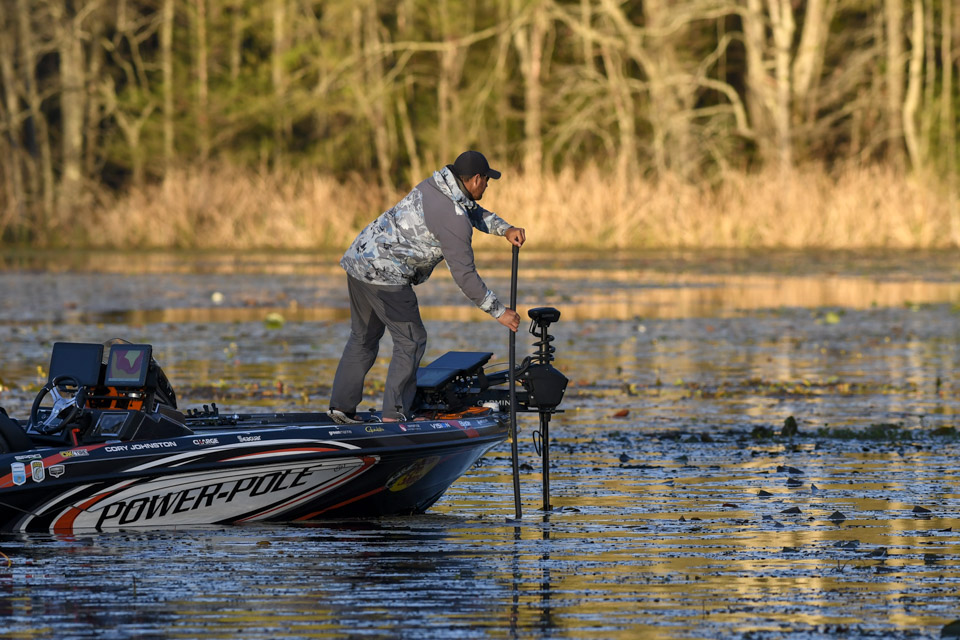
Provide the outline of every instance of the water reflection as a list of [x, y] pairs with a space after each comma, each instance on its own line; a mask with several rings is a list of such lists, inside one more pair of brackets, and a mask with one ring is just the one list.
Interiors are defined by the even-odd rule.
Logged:
[[[0, 542], [0, 616], [0, 637], [463, 638], [718, 638], [933, 637], [954, 617], [960, 591], [960, 474], [957, 470], [960, 350], [960, 274], [954, 256], [834, 256], [826, 268], [821, 257], [750, 255], [522, 256], [521, 301], [560, 306], [557, 365], [572, 378], [564, 408], [551, 422], [551, 512], [541, 513], [540, 466], [531, 438], [536, 421], [521, 421], [524, 521], [514, 524], [509, 451], [495, 451], [423, 517], [276, 527], [114, 533], [87, 537], [13, 537]], [[8, 260], [0, 279], [14, 304], [0, 311], [3, 345], [0, 403], [14, 414], [29, 409], [54, 340], [101, 341], [114, 335], [151, 343], [186, 407], [214, 400], [227, 410], [255, 406], [284, 410], [323, 406], [347, 330], [342, 279], [330, 256], [226, 255], [69, 258], [55, 266], [26, 253]], [[508, 361], [502, 329], [469, 306], [445, 273], [439, 273], [421, 293], [430, 336], [428, 361], [448, 350], [491, 349], [497, 362]], [[505, 289], [510, 267], [482, 254], [481, 271], [494, 288]], [[378, 360], [363, 403], [377, 404], [387, 360]], [[791, 415], [800, 429], [793, 437], [780, 434]], [[263, 322], [269, 312], [284, 316], [280, 325]], [[521, 353], [533, 341], [517, 339]]]
[[[561, 263], [551, 254], [525, 254], [519, 295], [520, 307], [547, 304], [562, 306], [566, 318], [576, 320], [610, 320], [738, 317], [793, 308], [871, 309], [944, 303], [960, 305], [960, 272], [948, 254], [901, 255], [883, 262], [871, 255], [844, 255], [841, 269], [832, 261], [827, 271], [821, 261], [839, 259], [834, 255], [784, 253], [748, 256], [706, 254], [697, 262], [677, 254], [568, 255]], [[293, 321], [343, 321], [348, 306], [342, 274], [335, 254], [282, 254], [263, 252], [228, 254], [159, 254], [73, 253], [0, 253], [0, 277], [8, 303], [0, 312], [0, 321], [13, 323], [46, 322], [66, 323], [257, 322], [276, 312]], [[468, 322], [486, 318], [463, 299], [447, 271], [440, 269], [421, 293], [427, 320]], [[509, 290], [509, 257], [498, 253], [480, 253], [478, 267], [495, 290]]]

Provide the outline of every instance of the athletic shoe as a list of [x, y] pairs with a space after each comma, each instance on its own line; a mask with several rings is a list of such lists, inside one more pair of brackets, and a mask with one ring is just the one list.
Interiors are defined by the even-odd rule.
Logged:
[[343, 425], [362, 424], [363, 420], [358, 417], [356, 413], [349, 414], [334, 408], [330, 408], [327, 412], [327, 414], [335, 423]]

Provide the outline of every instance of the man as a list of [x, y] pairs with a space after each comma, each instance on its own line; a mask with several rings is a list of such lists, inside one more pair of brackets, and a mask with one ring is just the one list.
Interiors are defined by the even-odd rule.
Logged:
[[490, 167], [485, 157], [477, 151], [465, 151], [451, 165], [447, 165], [419, 184], [395, 206], [382, 214], [359, 233], [340, 261], [347, 274], [351, 313], [351, 332], [336, 372], [328, 415], [340, 424], [360, 423], [355, 411], [361, 400], [365, 375], [374, 364], [385, 329], [390, 331], [394, 346], [385, 384], [382, 417], [384, 421], [404, 420], [410, 416], [416, 390], [416, 374], [425, 349], [427, 337], [413, 287], [427, 280], [438, 263], [445, 259], [456, 283], [467, 297], [509, 329], [517, 331], [521, 319], [515, 311], [507, 308], [485, 284], [476, 271], [471, 241], [473, 228], [504, 237], [519, 248], [525, 241], [525, 229], [514, 227], [478, 204], [491, 178], [499, 180], [501, 173]]

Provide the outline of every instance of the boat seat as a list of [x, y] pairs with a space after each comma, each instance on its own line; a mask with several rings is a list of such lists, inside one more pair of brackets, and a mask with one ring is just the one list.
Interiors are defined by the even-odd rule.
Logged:
[[25, 451], [33, 448], [34, 444], [20, 425], [15, 421], [9, 417], [4, 409], [0, 406], [0, 452], [14, 452]]
[[493, 354], [489, 352], [468, 352], [452, 351], [443, 355], [429, 364], [418, 369], [417, 376], [417, 387], [427, 392], [436, 392], [460, 376], [471, 376], [482, 370]]

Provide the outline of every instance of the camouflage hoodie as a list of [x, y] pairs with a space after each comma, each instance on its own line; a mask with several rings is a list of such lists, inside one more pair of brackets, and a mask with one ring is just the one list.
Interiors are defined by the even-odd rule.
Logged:
[[464, 192], [448, 165], [419, 184], [395, 206], [382, 214], [362, 230], [341, 259], [340, 264], [351, 277], [375, 285], [417, 285], [427, 280], [438, 263], [445, 259], [455, 281], [465, 295], [481, 309], [498, 319], [506, 308], [477, 274], [471, 242], [473, 228], [490, 234], [502, 236], [511, 225], [492, 212], [486, 210]]

